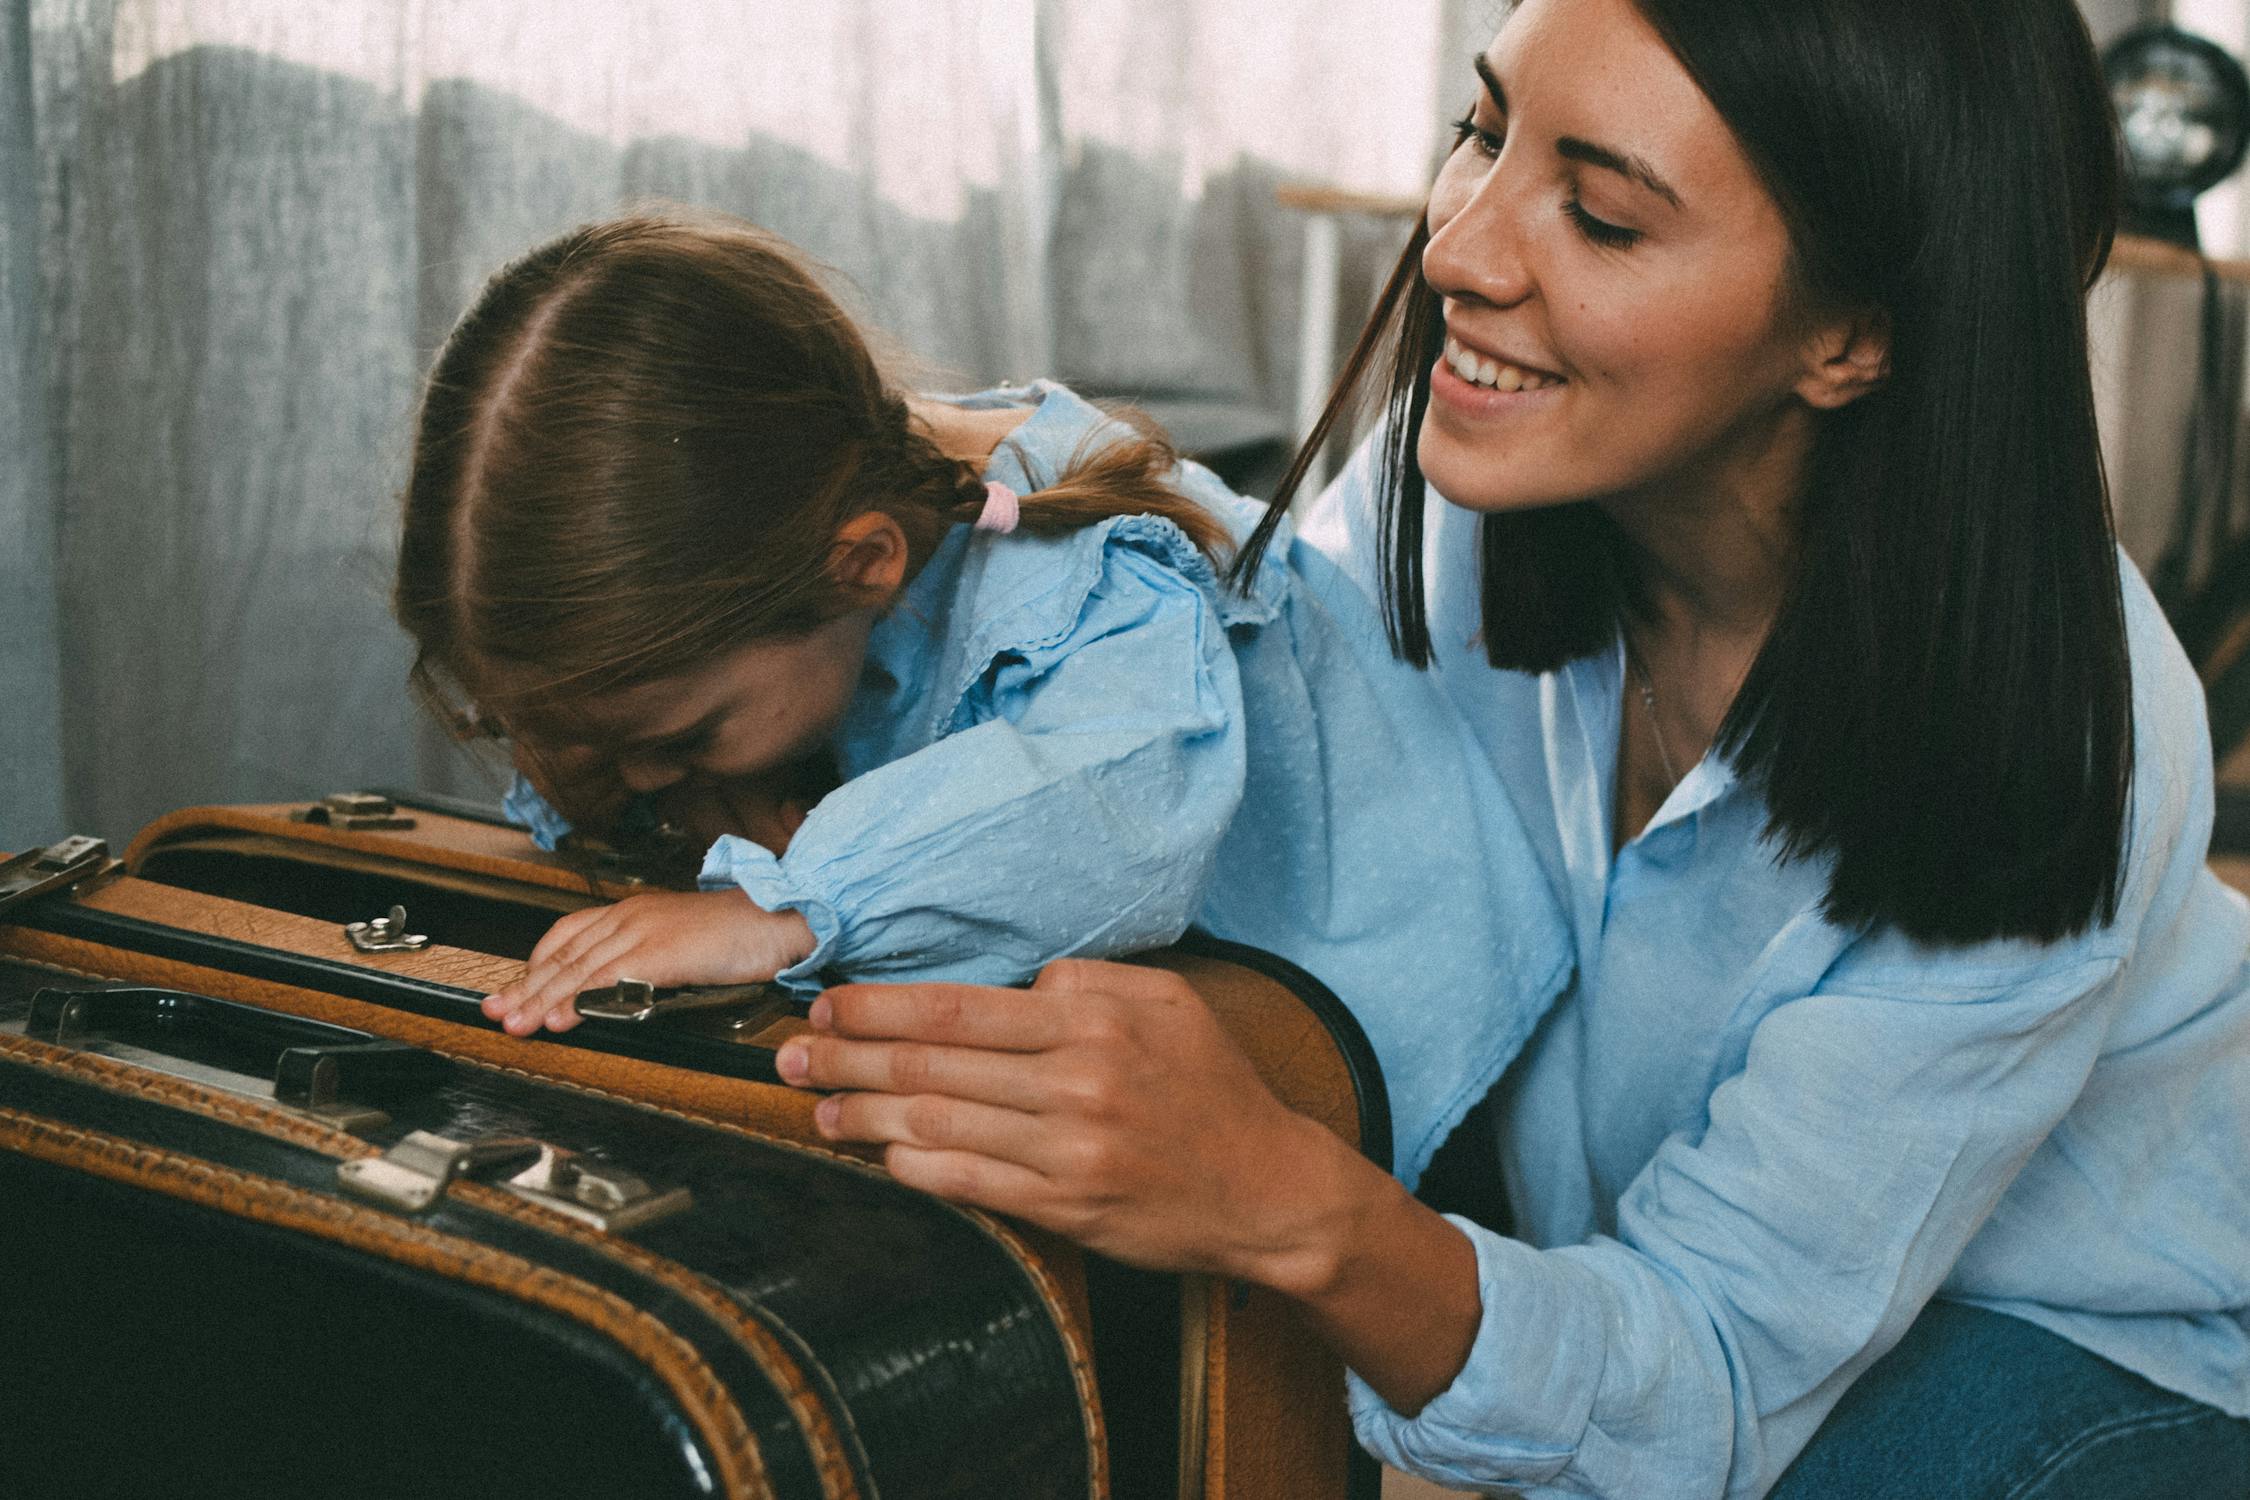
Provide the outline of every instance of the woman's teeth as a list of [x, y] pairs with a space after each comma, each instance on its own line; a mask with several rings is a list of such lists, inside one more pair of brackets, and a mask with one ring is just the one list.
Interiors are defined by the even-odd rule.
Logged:
[[1466, 382], [1507, 393], [1544, 389], [1562, 383], [1554, 377], [1486, 357], [1469, 350], [1449, 336], [1444, 345], [1444, 358], [1449, 367]]

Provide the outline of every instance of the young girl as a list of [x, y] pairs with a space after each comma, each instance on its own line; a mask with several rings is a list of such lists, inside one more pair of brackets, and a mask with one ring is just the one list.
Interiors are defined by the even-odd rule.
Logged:
[[395, 602], [428, 689], [463, 693], [565, 807], [519, 789], [515, 801], [550, 843], [573, 815], [610, 814], [624, 793], [758, 800], [759, 778], [830, 751], [844, 782], [801, 817], [716, 839], [695, 894], [649, 894], [563, 918], [486, 1010], [518, 1034], [573, 1025], [575, 995], [626, 976], [664, 985], [776, 980], [807, 991], [838, 977], [1023, 982], [1056, 957], [1123, 953], [1171, 942], [1191, 923], [1297, 961], [1356, 1010], [1385, 1068], [1436, 1082], [1394, 1100], [1395, 1162], [1407, 1182], [1518, 1048], [1568, 970], [1568, 935], [1511, 804], [1425, 678], [1394, 662], [1373, 607], [1320, 555], [1283, 542], [1237, 591], [1215, 571], [1263, 513], [1149, 436], [1046, 382], [952, 401], [909, 397], [887, 382], [853, 325], [784, 244], [744, 225], [641, 217], [583, 227], [501, 270], [453, 333], [428, 382], [407, 498]]

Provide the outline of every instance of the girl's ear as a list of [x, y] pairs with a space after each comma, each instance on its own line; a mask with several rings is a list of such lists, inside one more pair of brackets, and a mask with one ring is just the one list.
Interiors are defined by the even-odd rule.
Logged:
[[885, 606], [904, 584], [910, 559], [908, 539], [896, 519], [880, 509], [863, 512], [843, 524], [832, 541], [828, 569], [831, 579], [861, 605]]
[[1813, 333], [1805, 348], [1806, 367], [1796, 387], [1798, 396], [1820, 411], [1838, 409], [1880, 387], [1888, 380], [1891, 338], [1889, 319], [1878, 311], [1852, 314], [1823, 324]]

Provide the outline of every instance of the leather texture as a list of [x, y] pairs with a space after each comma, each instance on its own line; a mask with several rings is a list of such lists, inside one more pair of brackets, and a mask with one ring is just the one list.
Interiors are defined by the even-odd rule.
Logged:
[[[874, 1169], [833, 1155], [462, 1063], [379, 1101], [391, 1120], [355, 1138], [258, 1103], [101, 1056], [18, 1037], [0, 1037], [0, 1151], [336, 1245], [537, 1310], [536, 1317], [498, 1320], [527, 1336], [558, 1315], [659, 1376], [733, 1494], [1076, 1497], [1103, 1494], [1103, 1447], [1087, 1356], [1059, 1327], [1060, 1309], [1019, 1242], [988, 1220], [898, 1187]], [[431, 1213], [410, 1217], [359, 1204], [335, 1191], [335, 1162], [387, 1146], [414, 1129], [454, 1136], [530, 1135], [693, 1191], [692, 1210], [624, 1237], [603, 1234], [485, 1184], [457, 1181]], [[259, 1013], [208, 1003], [178, 1007], [123, 1041], [172, 1045], [195, 1027], [223, 1026], [240, 1053]], [[24, 1008], [5, 991], [61, 977], [9, 965], [0, 1022]]]

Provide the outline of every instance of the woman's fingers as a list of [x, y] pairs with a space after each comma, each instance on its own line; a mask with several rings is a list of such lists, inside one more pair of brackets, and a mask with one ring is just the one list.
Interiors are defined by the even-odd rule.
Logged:
[[786, 1079], [809, 1086], [844, 1089], [815, 1107], [824, 1133], [883, 1144], [894, 1174], [920, 1188], [1025, 1217], [1128, 1263], [1251, 1276], [1297, 1251], [1319, 1211], [1303, 1204], [1303, 1173], [1325, 1160], [1333, 1136], [1277, 1101], [1198, 995], [1180, 977], [1160, 970], [1101, 963], [1050, 964], [1031, 991], [941, 985], [837, 986], [815, 1004], [815, 1034], [791, 1041], [779, 1061]]
[[1035, 1111], [1050, 1106], [1067, 1091], [1067, 1083], [1045, 1059], [1030, 1058], [1020, 1053], [909, 1042], [871, 1042], [816, 1035], [790, 1039], [777, 1053], [776, 1070], [791, 1084], [830, 1090], [874, 1090], [890, 1095], [948, 1095], [1018, 1111]]
[[1022, 1111], [941, 1094], [840, 1093], [825, 1097], [816, 1109], [816, 1122], [828, 1138], [978, 1154], [1012, 1162], [1038, 1172], [1049, 1162], [1043, 1139], [1047, 1134], [1037, 1117]]
[[1049, 1184], [1039, 1173], [1015, 1163], [972, 1152], [931, 1149], [896, 1143], [887, 1149], [884, 1160], [887, 1169], [898, 1182], [943, 1198], [1060, 1229]]
[[1059, 1044], [1071, 1034], [1072, 1015], [1053, 998], [1022, 991], [959, 984], [931, 983], [898, 985], [846, 985], [829, 988], [813, 1005], [810, 1019], [817, 1030], [856, 1040], [905, 1040], [1016, 1052], [1042, 1051]]

